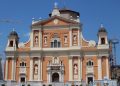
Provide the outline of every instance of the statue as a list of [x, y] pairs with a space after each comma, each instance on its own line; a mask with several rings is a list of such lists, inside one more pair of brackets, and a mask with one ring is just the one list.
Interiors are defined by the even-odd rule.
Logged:
[[44, 38], [44, 43], [47, 44], [47, 37]]
[[36, 36], [35, 38], [35, 42], [37, 45], [38, 41], [38, 36]]
[[78, 69], [77, 64], [74, 64], [74, 74], [77, 74], [78, 73]]
[[34, 70], [35, 72], [33, 73], [38, 74], [38, 66], [36, 65]]
[[67, 36], [64, 37], [64, 42], [67, 43]]
[[77, 38], [75, 34], [73, 37], [73, 42], [76, 42]]

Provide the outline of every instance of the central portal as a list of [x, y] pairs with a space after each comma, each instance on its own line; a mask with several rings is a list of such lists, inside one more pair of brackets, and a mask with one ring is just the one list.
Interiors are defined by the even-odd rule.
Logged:
[[53, 73], [52, 78], [52, 82], [59, 82], [59, 74], [57, 73]]

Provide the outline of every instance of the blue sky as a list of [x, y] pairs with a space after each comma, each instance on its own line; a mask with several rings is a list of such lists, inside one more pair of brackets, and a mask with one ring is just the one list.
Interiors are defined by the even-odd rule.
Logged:
[[[4, 52], [7, 41], [7, 38], [9, 34], [12, 30], [14, 27], [17, 32], [18, 32], [20, 39], [20, 41], [24, 42], [28, 40], [30, 38], [26, 35], [30, 32], [30, 27], [32, 20], [33, 17], [37, 19], [41, 18], [43, 19], [47, 18], [49, 13], [52, 11], [54, 5], [54, 1], [58, 3], [58, 7], [61, 8], [64, 6], [65, 6], [70, 9], [80, 12], [80, 20], [82, 24], [83, 22], [83, 34], [85, 39], [88, 40], [95, 40], [97, 43], [97, 32], [99, 28], [101, 23], [102, 23], [107, 30], [109, 39], [113, 38], [117, 38], [120, 40], [120, 18], [120, 0], [0, 0], [0, 53], [4, 56]], [[120, 44], [118, 44], [117, 47], [117, 63], [120, 64], [120, 52], [119, 54], [120, 48]], [[5, 21], [6, 20], [12, 21], [10, 22], [1, 22], [1, 21]]]

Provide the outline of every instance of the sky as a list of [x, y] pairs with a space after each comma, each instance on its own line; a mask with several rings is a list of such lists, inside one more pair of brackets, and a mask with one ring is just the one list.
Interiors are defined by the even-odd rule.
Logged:
[[[111, 39], [117, 38], [119, 41], [120, 39], [120, 0], [0, 0], [0, 53], [3, 59], [4, 58], [5, 58], [4, 52], [7, 42], [9, 33], [13, 30], [13, 27], [17, 32], [20, 38], [20, 42], [25, 42], [29, 40], [29, 38], [30, 26], [32, 22], [32, 18], [38, 19], [40, 18], [44, 19], [48, 18], [48, 14], [53, 11], [54, 3], [56, 2], [58, 3], [58, 7], [61, 8], [65, 7], [64, 6], [69, 9], [76, 11], [80, 13], [80, 20], [83, 25], [83, 35], [86, 40], [95, 40], [96, 42], [98, 41], [97, 37], [97, 33], [99, 28], [102, 23], [106, 29], [108, 33], [108, 38]], [[120, 43], [116, 45], [117, 47], [117, 64], [120, 64]]]

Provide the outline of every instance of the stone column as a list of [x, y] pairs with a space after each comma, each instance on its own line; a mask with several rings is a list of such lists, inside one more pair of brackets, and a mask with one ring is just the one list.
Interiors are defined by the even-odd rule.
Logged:
[[106, 73], [108, 80], [109, 78], [109, 64], [108, 59], [110, 58], [106, 57]]
[[6, 60], [5, 72], [5, 80], [8, 80], [8, 57]]
[[39, 37], [40, 41], [39, 39], [39, 45], [42, 49], [42, 31], [40, 30], [39, 32], [40, 36], [39, 34], [40, 39]]
[[51, 73], [49, 71], [48, 73], [48, 77], [47, 82], [50, 83], [51, 83], [51, 75], [50, 77]]
[[41, 75], [41, 59], [39, 57], [38, 64], [38, 81], [40, 81], [41, 77], [40, 79]]
[[12, 78], [10, 79], [14, 80], [14, 58], [12, 58], [12, 76], [11, 74]]
[[102, 66], [101, 61], [101, 57], [98, 57], [98, 80], [102, 80]]
[[72, 45], [72, 32], [71, 28], [69, 32], [70, 40], [70, 48]]
[[41, 71], [40, 74], [40, 79], [42, 82], [42, 59], [41, 57], [40, 68], [41, 68], [40, 71]]
[[16, 70], [16, 59], [13, 58], [12, 61], [12, 80], [15, 80]]
[[70, 55], [69, 60], [69, 81], [72, 81], [73, 79], [73, 67], [72, 64], [73, 66], [72, 58]]
[[82, 77], [82, 64], [81, 57], [78, 57], [78, 80], [81, 81]]
[[31, 46], [33, 49], [33, 40], [34, 42], [33, 34], [33, 30], [32, 30], [30, 35], [31, 41]]
[[14, 80], [16, 80], [16, 58], [14, 61]]
[[78, 46], [80, 46], [80, 30], [78, 28]]
[[30, 58], [30, 81], [34, 80], [33, 79], [33, 58]]

